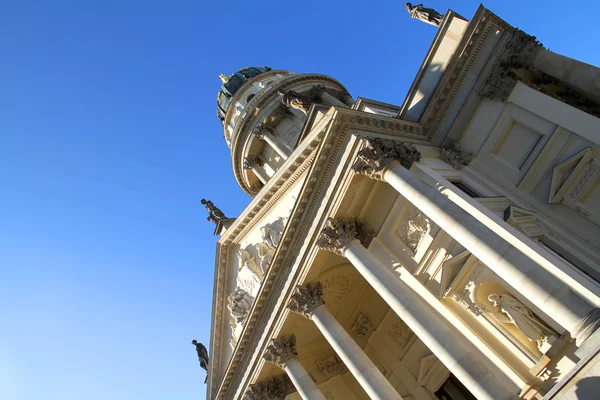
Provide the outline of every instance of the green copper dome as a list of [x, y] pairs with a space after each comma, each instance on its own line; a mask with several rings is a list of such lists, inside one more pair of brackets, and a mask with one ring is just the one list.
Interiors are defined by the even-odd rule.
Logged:
[[271, 70], [271, 68], [264, 66], [260, 67], [250, 67], [242, 69], [239, 71], [228, 77], [221, 75], [221, 77], [223, 84], [217, 98], [217, 114], [222, 123], [223, 123], [232, 98], [237, 91], [249, 80], [261, 74]]

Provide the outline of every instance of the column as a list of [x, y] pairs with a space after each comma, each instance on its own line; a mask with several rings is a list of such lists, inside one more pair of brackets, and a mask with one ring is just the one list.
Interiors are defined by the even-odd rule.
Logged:
[[430, 292], [407, 271], [403, 269], [404, 277], [410, 284], [405, 283], [375, 258], [361, 243], [369, 240], [369, 234], [357, 220], [329, 219], [318, 241], [318, 246], [347, 258], [365, 279], [407, 325], [456, 377], [479, 399], [506, 399], [518, 393], [524, 382], [515, 374], [491, 351], [480, 341], [475, 338], [468, 339], [465, 335], [468, 330], [459, 320], [448, 312]]
[[292, 150], [288, 147], [277, 137], [273, 134], [273, 130], [262, 123], [259, 123], [252, 133], [260, 139], [266, 141], [285, 161], [292, 154]]
[[243, 167], [247, 170], [251, 170], [258, 178], [262, 183], [266, 185], [269, 180], [269, 176], [267, 174], [260, 166], [260, 158], [257, 156], [249, 156], [244, 159]]
[[296, 340], [295, 335], [279, 339], [272, 340], [270, 344], [263, 355], [263, 358], [268, 362], [275, 364], [285, 371], [300, 395], [305, 400], [326, 400], [326, 399], [315, 383], [297, 359], [297, 353], [295, 347]]
[[300, 314], [310, 319], [314, 322], [335, 351], [366, 392], [372, 399], [383, 400], [403, 400], [389, 382], [358, 345], [327, 309], [322, 296], [322, 287], [321, 282], [297, 287], [288, 307], [292, 311]]
[[358, 159], [352, 168], [357, 172], [388, 183], [404, 197], [493, 271], [517, 292], [522, 294], [538, 308], [540, 315], [544, 313], [569, 332], [580, 346], [600, 325], [600, 309], [570, 287], [560, 279], [556, 267], [509, 232], [498, 225], [492, 229], [416, 176], [408, 170], [413, 163], [421, 158], [415, 147], [391, 140], [375, 138], [366, 138], [367, 146], [358, 153]]

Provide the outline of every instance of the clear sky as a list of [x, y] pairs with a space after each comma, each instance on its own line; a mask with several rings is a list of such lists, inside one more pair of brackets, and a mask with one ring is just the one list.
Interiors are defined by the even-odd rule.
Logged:
[[[237, 216], [249, 201], [233, 179], [229, 154], [215, 109], [220, 73], [230, 74], [245, 66], [266, 65], [274, 68], [327, 74], [343, 82], [352, 94], [400, 105], [437, 29], [409, 18], [401, 1], [259, 1], [253, 2], [163, 1], [4, 1], [0, 5], [0, 400], [112, 400], [205, 399], [205, 384], [191, 340], [197, 338], [208, 346], [216, 238], [199, 199], [207, 197], [229, 216]], [[512, 24], [536, 36], [552, 50], [596, 65], [600, 63], [596, 0], [571, 3], [532, 0], [525, 2], [494, 0], [485, 5]], [[479, 2], [435, 0], [425, 4], [442, 12], [449, 8], [471, 18]]]

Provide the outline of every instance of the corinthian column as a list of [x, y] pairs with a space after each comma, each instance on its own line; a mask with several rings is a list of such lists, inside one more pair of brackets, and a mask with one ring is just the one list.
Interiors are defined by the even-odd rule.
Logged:
[[292, 154], [292, 150], [283, 143], [278, 137], [274, 136], [272, 129], [261, 123], [260, 122], [252, 132], [255, 136], [264, 141], [272, 147], [284, 160], [288, 158]]
[[322, 295], [322, 287], [321, 282], [297, 287], [288, 307], [292, 311], [300, 314], [310, 319], [314, 322], [335, 351], [366, 392], [372, 399], [383, 400], [402, 400], [402, 398], [359, 346], [326, 308]]
[[272, 340], [270, 344], [263, 355], [263, 358], [268, 362], [275, 364], [285, 371], [301, 396], [305, 400], [326, 400], [324, 396], [318, 388], [312, 379], [308, 374], [297, 358], [297, 353], [295, 347], [296, 338], [294, 334], [285, 338]]
[[258, 178], [264, 185], [269, 181], [269, 177], [265, 171], [260, 167], [260, 158], [257, 156], [249, 156], [244, 159], [243, 168], [247, 170], [251, 170]]
[[420, 160], [420, 155], [413, 146], [408, 146], [392, 140], [368, 138], [366, 147], [359, 152], [358, 159], [353, 167], [355, 171], [386, 182], [396, 189], [399, 193], [492, 270], [518, 293], [522, 294], [537, 307], [540, 315], [544, 313], [569, 332], [579, 345], [589, 337], [600, 324], [600, 311], [597, 307], [600, 298], [593, 303], [574, 290], [561, 278], [565, 274], [555, 266], [499, 224], [495, 224], [492, 229], [487, 225], [432, 187], [408, 170], [414, 161]]
[[318, 241], [318, 246], [345, 257], [355, 266], [358, 271], [407, 325], [440, 360], [478, 399], [506, 399], [516, 394], [524, 383], [494, 354], [482, 342], [468, 339], [463, 332], [469, 332], [456, 317], [444, 316], [447, 312], [435, 297], [407, 271], [404, 278], [411, 283], [405, 283], [379, 262], [363, 245], [368, 235], [366, 229], [355, 219], [345, 220], [330, 218]]

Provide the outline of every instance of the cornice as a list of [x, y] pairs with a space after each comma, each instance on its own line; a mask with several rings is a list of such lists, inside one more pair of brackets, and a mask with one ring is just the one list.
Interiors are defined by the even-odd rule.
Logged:
[[[287, 225], [284, 230], [280, 244], [275, 254], [270, 268], [267, 272], [254, 302], [247, 321], [233, 354], [218, 391], [213, 397], [219, 399], [232, 399], [245, 371], [260, 360], [261, 350], [264, 344], [260, 342], [260, 338], [268, 327], [265, 322], [276, 311], [277, 301], [282, 292], [292, 265], [298, 261], [299, 249], [304, 245], [307, 234], [314, 221], [314, 216], [320, 204], [320, 196], [327, 188], [326, 183], [337, 161], [339, 153], [348, 139], [349, 132], [373, 134], [386, 137], [401, 137], [414, 143], [428, 144], [422, 129], [418, 124], [397, 119], [333, 106], [307, 137], [298, 150], [311, 148], [311, 162], [303, 165], [310, 168]], [[232, 226], [221, 240], [227, 242], [230, 236], [239, 238], [246, 229], [247, 221]], [[251, 211], [244, 215], [244, 220], [251, 219], [250, 214], [258, 215]], [[269, 185], [262, 192], [270, 193]], [[259, 202], [250, 203], [257, 208]], [[290, 159], [286, 162], [296, 163]], [[228, 268], [225, 263], [222, 268]]]
[[325, 75], [319, 74], [300, 74], [296, 75], [291, 75], [278, 80], [267, 86], [264, 93], [256, 95], [248, 104], [245, 108], [246, 110], [239, 119], [232, 134], [232, 148], [231, 153], [234, 175], [242, 190], [251, 196], [255, 196], [258, 192], [254, 192], [247, 181], [243, 167], [244, 150], [252, 134], [250, 127], [255, 123], [258, 116], [257, 110], [261, 110], [265, 106], [273, 102], [274, 99], [280, 96], [277, 91], [281, 90], [286, 91], [299, 84], [313, 81], [315, 84], [324, 83], [329, 83], [334, 85], [342, 91], [346, 91], [345, 87], [338, 81]]
[[430, 140], [434, 135], [456, 96], [487, 38], [494, 28], [504, 31], [511, 31], [515, 29], [497, 16], [482, 6], [480, 6], [470, 23], [449, 67], [446, 71], [424, 113], [420, 121]]

